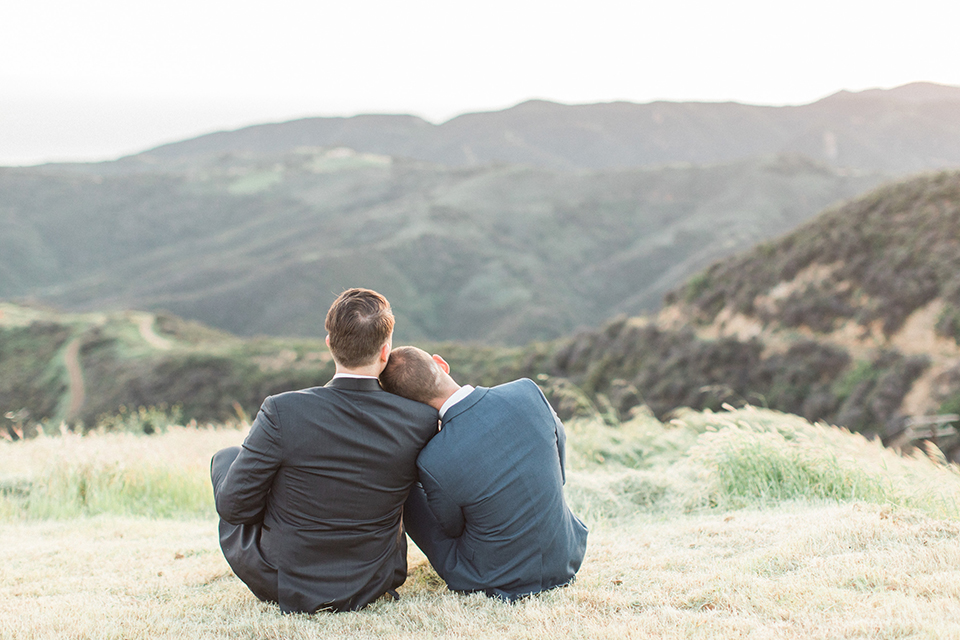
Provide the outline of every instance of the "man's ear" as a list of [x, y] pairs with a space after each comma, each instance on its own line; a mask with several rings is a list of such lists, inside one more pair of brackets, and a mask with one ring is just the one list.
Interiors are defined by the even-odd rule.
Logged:
[[440, 356], [436, 354], [432, 354], [432, 358], [443, 371], [448, 374], [450, 373], [450, 368], [447, 362]]
[[380, 361], [385, 363], [388, 361], [392, 348], [391, 344], [388, 340], [381, 348], [379, 356], [380, 357]]
[[329, 334], [328, 334], [325, 339], [325, 342], [328, 348], [330, 347], [330, 338]]

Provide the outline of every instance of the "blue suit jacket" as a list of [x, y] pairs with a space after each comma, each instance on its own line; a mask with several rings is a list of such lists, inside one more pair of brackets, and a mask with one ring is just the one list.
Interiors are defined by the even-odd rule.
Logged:
[[565, 429], [538, 387], [528, 378], [491, 388], [480, 387], [445, 412], [441, 430], [421, 452], [416, 463], [429, 508], [447, 537], [455, 539], [440, 556], [429, 558], [450, 589], [465, 591], [483, 591], [490, 595], [512, 599], [568, 583], [579, 569], [586, 547], [587, 529], [563, 501]]

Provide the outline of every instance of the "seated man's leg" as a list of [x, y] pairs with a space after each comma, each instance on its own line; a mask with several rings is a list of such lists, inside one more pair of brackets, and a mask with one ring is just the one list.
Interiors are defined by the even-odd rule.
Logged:
[[403, 521], [406, 532], [426, 556], [439, 576], [445, 580], [445, 569], [457, 559], [455, 555], [457, 539], [449, 537], [443, 530], [440, 524], [429, 507], [426, 496], [421, 485], [418, 483], [413, 485], [404, 507]]
[[[225, 558], [233, 571], [250, 589], [260, 600], [276, 603], [278, 599], [278, 576], [276, 568], [265, 558], [260, 547], [260, 540], [263, 528], [262, 524], [233, 525], [220, 519], [219, 532], [220, 545]], [[232, 463], [240, 452], [240, 447], [229, 447], [216, 453], [211, 462], [211, 477], [215, 497], [218, 492]]]

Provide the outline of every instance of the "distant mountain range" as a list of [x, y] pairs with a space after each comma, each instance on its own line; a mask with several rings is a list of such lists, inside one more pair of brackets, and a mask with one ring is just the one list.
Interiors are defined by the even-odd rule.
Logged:
[[843, 91], [806, 106], [773, 107], [728, 103], [667, 102], [567, 105], [535, 100], [502, 111], [466, 114], [437, 125], [410, 115], [359, 115], [354, 117], [312, 118], [215, 133], [155, 148], [127, 159], [126, 163], [177, 164], [207, 156], [227, 154], [275, 155], [303, 147], [345, 147], [364, 152], [421, 160], [448, 166], [473, 166], [505, 162], [558, 169], [609, 169], [678, 163], [724, 163], [762, 156], [798, 154], [835, 166], [900, 174], [960, 165], [960, 87], [915, 82], [891, 90]]

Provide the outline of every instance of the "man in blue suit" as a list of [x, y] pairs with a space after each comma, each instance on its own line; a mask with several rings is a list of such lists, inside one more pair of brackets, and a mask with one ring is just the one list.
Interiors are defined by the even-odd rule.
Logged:
[[413, 488], [404, 507], [404, 525], [408, 533], [452, 591], [478, 591], [510, 601], [571, 582], [583, 560], [588, 530], [566, 505], [563, 497], [565, 446], [564, 427], [537, 386], [527, 378], [491, 388], [459, 386], [449, 374], [449, 366], [442, 358], [413, 347], [394, 348], [380, 379], [385, 390], [436, 408], [441, 416], [441, 428], [416, 458], [420, 483]]

